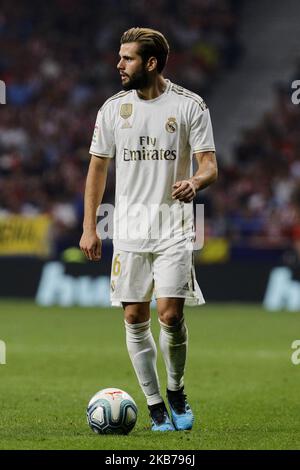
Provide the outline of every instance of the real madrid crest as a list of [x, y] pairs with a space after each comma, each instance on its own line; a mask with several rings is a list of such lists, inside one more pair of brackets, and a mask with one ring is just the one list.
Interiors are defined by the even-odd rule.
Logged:
[[125, 120], [121, 128], [130, 128], [132, 127], [128, 121], [129, 118], [132, 114], [133, 108], [132, 103], [125, 103], [121, 105], [120, 112], [120, 116]]
[[165, 128], [167, 132], [172, 133], [176, 132], [177, 128], [177, 124], [176, 119], [175, 117], [169, 117], [166, 123]]

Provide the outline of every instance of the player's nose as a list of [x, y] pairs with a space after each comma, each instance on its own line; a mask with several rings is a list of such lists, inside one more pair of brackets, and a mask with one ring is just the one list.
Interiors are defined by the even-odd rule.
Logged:
[[117, 69], [119, 70], [123, 69], [124, 71], [124, 64], [122, 59], [121, 58], [117, 64]]

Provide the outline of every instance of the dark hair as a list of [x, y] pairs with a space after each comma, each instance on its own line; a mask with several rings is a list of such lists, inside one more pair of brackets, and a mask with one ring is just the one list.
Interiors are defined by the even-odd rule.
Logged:
[[164, 68], [167, 61], [168, 56], [169, 52], [169, 45], [166, 39], [163, 34], [158, 31], [148, 28], [143, 28], [135, 27], [137, 28], [132, 28], [123, 33], [121, 40], [121, 44], [132, 42], [136, 42], [139, 43], [139, 53], [141, 56], [144, 63], [151, 57], [155, 57], [157, 60], [157, 70], [160, 74]]

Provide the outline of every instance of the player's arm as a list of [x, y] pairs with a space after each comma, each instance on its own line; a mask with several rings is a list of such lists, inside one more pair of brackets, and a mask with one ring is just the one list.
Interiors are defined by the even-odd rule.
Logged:
[[218, 170], [217, 165], [216, 156], [214, 151], [206, 151], [204, 152], [198, 152], [194, 154], [194, 158], [196, 159], [198, 166], [196, 173], [188, 180], [177, 181], [173, 186], [172, 199], [178, 199], [184, 202], [191, 202], [195, 196], [198, 191], [204, 189], [216, 180], [218, 175]]
[[84, 211], [83, 232], [79, 246], [89, 260], [96, 261], [101, 258], [101, 241], [98, 237], [96, 231], [96, 212], [98, 207], [102, 200], [106, 184], [107, 174], [110, 158], [96, 156], [92, 155], [87, 176], [84, 199]]

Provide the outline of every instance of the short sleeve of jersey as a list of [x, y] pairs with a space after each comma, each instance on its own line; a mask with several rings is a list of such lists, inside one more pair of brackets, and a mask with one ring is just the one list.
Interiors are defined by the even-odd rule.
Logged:
[[115, 145], [114, 136], [113, 125], [109, 110], [109, 106], [104, 106], [98, 112], [93, 135], [92, 142], [90, 148], [89, 153], [98, 156], [102, 156], [112, 158], [115, 156]]
[[215, 151], [215, 147], [213, 135], [212, 125], [210, 115], [208, 108], [202, 109], [199, 104], [194, 104], [191, 119], [189, 139], [189, 143], [193, 153], [200, 152], [211, 151]]

